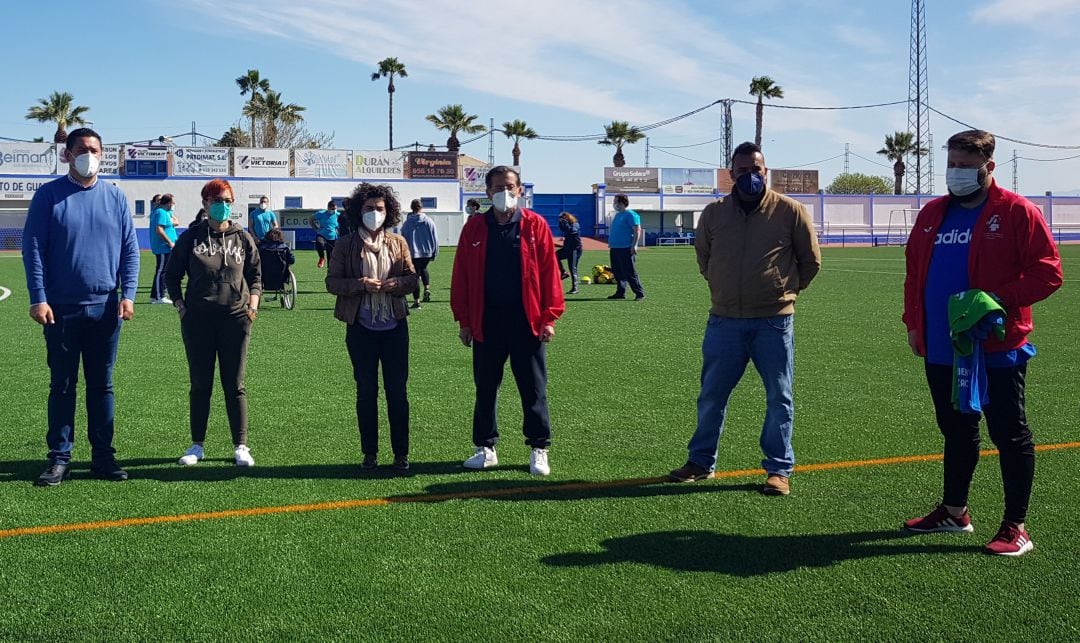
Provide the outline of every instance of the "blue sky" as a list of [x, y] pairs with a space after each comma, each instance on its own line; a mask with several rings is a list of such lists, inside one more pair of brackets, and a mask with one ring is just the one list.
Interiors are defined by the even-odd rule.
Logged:
[[[386, 81], [369, 81], [378, 60], [396, 55], [409, 69], [395, 96], [395, 144], [446, 141], [423, 117], [448, 103], [461, 103], [483, 123], [522, 119], [543, 135], [593, 134], [614, 118], [642, 125], [684, 113], [723, 97], [746, 99], [750, 77], [767, 74], [785, 89], [785, 105], [834, 106], [888, 102], [907, 99], [909, 4], [906, 0], [759, 0], [755, 2], [618, 0], [414, 0], [188, 0], [176, 2], [104, 0], [92, 6], [73, 2], [16, 2], [5, 6], [7, 76], [0, 98], [0, 135], [13, 138], [51, 137], [52, 128], [23, 119], [27, 108], [54, 90], [72, 92], [108, 143], [188, 131], [194, 119], [200, 132], [217, 135], [239, 120], [243, 100], [232, 79], [257, 67], [286, 100], [304, 105], [308, 129], [334, 133], [335, 148], [380, 150], [387, 145]], [[1000, 135], [1047, 144], [1080, 146], [1080, 6], [1080, 0], [984, 0], [928, 3], [929, 100], [936, 109]], [[768, 166], [819, 168], [823, 186], [844, 167], [841, 155], [850, 142], [852, 171], [892, 176], [878, 150], [886, 134], [907, 128], [906, 105], [871, 110], [826, 112], [766, 109], [763, 142]], [[591, 142], [523, 142], [523, 173], [542, 192], [582, 192], [601, 179], [614, 151]], [[693, 167], [721, 164], [719, 143], [664, 151], [655, 148], [688, 145], [718, 138], [718, 107], [650, 133], [650, 166]], [[1031, 194], [1080, 190], [1080, 159], [1057, 162], [1019, 161], [1020, 191]], [[1052, 159], [1080, 155], [1080, 149], [1044, 149], [998, 141], [999, 180], [1011, 187], [1013, 148], [1024, 158]], [[934, 116], [936, 190], [944, 189], [944, 140], [961, 126]], [[753, 106], [734, 106], [735, 142], [753, 138]], [[628, 166], [645, 164], [645, 142], [626, 148]], [[497, 134], [496, 162], [510, 162], [510, 142]], [[461, 150], [486, 160], [489, 144], [485, 137]]]

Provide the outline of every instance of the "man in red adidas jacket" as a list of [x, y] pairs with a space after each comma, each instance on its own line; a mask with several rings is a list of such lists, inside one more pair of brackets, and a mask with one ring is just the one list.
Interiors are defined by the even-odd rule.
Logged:
[[522, 399], [524, 440], [531, 449], [530, 472], [535, 475], [549, 475], [548, 448], [551, 436], [547, 397], [546, 345], [555, 335], [554, 323], [566, 309], [551, 230], [543, 217], [519, 205], [522, 188], [517, 170], [499, 165], [488, 172], [485, 186], [494, 206], [481, 216], [473, 216], [467, 221], [459, 239], [451, 283], [451, 310], [459, 325], [462, 344], [473, 349], [473, 370], [476, 393], [473, 420], [474, 455], [464, 462], [465, 468], [482, 469], [498, 465], [495, 447], [499, 437], [496, 419], [497, 397], [508, 357]]
[[993, 178], [995, 139], [988, 131], [970, 130], [953, 135], [948, 142], [947, 182], [950, 195], [930, 201], [919, 213], [906, 248], [907, 267], [903, 319], [912, 351], [923, 359], [940, 432], [944, 435], [944, 496], [941, 504], [928, 515], [907, 520], [905, 528], [914, 532], [974, 531], [967, 509], [968, 490], [980, 454], [979, 414], [957, 412], [952, 406], [953, 357], [947, 312], [948, 297], [967, 289], [979, 289], [996, 296], [1006, 311], [1005, 338], [983, 341], [989, 398], [984, 408], [990, 437], [999, 450], [1005, 500], [1004, 520], [996, 536], [986, 545], [986, 553], [1020, 556], [1034, 547], [1024, 527], [1034, 476], [1035, 450], [1024, 407], [1026, 363], [1036, 352], [1026, 339], [1033, 326], [1030, 306], [1050, 295], [1063, 284], [1060, 257], [1042, 213], [1033, 203], [1000, 187]]

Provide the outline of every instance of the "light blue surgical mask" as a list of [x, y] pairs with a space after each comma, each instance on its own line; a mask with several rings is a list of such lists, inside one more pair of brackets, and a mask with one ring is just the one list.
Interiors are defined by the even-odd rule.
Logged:
[[223, 202], [212, 202], [208, 211], [208, 216], [213, 220], [219, 223], [229, 220], [231, 215], [231, 204]]

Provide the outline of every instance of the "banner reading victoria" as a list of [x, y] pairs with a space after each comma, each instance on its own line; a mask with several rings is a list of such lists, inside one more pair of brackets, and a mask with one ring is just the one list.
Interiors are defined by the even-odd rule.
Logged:
[[290, 177], [289, 159], [290, 150], [273, 148], [233, 148], [234, 160], [234, 169], [232, 176]]

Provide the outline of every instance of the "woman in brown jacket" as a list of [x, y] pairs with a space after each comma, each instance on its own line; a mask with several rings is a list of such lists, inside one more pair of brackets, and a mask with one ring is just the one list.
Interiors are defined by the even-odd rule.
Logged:
[[346, 212], [353, 233], [340, 240], [333, 251], [326, 279], [327, 290], [336, 296], [335, 317], [347, 324], [346, 343], [357, 387], [357, 417], [364, 458], [360, 468], [369, 470], [377, 467], [378, 439], [378, 371], [381, 362], [395, 469], [403, 472], [409, 468], [409, 406], [407, 391], [409, 342], [405, 296], [416, 288], [417, 278], [405, 239], [389, 230], [401, 223], [400, 205], [393, 189], [388, 186], [362, 183], [352, 193]]

